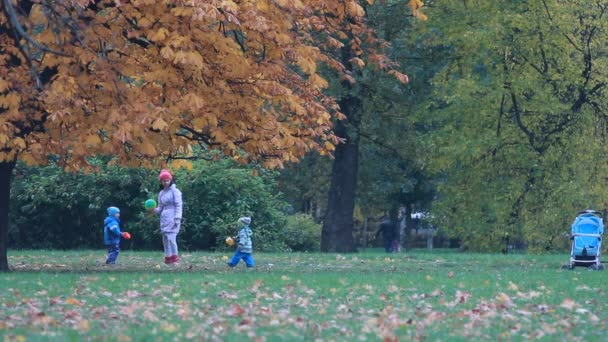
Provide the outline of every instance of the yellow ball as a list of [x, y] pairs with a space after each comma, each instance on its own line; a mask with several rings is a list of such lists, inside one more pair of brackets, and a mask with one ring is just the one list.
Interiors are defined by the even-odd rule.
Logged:
[[227, 237], [225, 240], [225, 241], [228, 246], [232, 246], [234, 245], [234, 241], [231, 237]]

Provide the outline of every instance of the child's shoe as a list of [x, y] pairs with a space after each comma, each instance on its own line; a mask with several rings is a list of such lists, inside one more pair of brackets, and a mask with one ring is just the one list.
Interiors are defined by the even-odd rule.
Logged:
[[168, 256], [165, 256], [164, 261], [165, 264], [171, 264], [172, 262], [172, 257]]
[[178, 255], [174, 255], [170, 257], [171, 259], [171, 263], [177, 265], [179, 265], [179, 262], [180, 260]]

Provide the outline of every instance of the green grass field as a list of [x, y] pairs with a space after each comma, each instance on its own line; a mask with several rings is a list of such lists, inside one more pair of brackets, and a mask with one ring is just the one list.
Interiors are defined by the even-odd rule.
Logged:
[[230, 254], [212, 253], [185, 253], [180, 267], [171, 267], [161, 264], [163, 253], [122, 251], [116, 267], [103, 267], [104, 251], [94, 251], [10, 251], [9, 260], [14, 272], [0, 275], [0, 336], [7, 340], [82, 340], [82, 336], [95, 340], [137, 341], [142, 340], [162, 341], [184, 339], [230, 341], [259, 340], [274, 341], [427, 340], [458, 341], [481, 340], [606, 341], [608, 332], [608, 301], [606, 288], [608, 271], [561, 270], [559, 266], [567, 261], [568, 255], [494, 255], [418, 250], [406, 253], [388, 255], [378, 251], [368, 251], [350, 255], [330, 254], [254, 254], [258, 266], [250, 271], [242, 264], [230, 270], [223, 259]]

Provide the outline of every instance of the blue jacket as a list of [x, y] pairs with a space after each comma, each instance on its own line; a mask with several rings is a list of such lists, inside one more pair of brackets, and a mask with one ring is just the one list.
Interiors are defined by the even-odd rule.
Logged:
[[115, 217], [109, 216], [104, 219], [104, 241], [105, 245], [115, 245], [120, 243], [121, 234], [119, 223], [119, 219]]

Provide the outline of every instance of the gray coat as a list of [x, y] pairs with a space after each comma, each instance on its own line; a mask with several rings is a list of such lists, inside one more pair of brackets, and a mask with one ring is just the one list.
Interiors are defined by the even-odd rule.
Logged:
[[253, 250], [252, 245], [252, 240], [251, 238], [252, 234], [252, 230], [248, 227], [250, 226], [245, 226], [239, 230], [238, 235], [238, 249], [240, 252], [247, 253], [252, 253]]
[[163, 234], [175, 234], [179, 233], [181, 223], [183, 202], [182, 201], [182, 193], [173, 183], [171, 186], [160, 191], [158, 197], [158, 205], [154, 212], [160, 215], [160, 229]]

